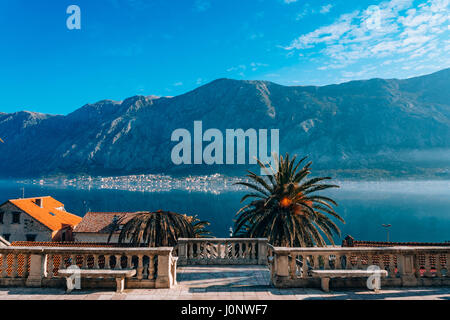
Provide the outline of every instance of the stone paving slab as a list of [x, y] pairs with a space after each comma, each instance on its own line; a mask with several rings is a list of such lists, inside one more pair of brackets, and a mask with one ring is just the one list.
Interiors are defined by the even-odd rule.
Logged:
[[352, 289], [333, 291], [326, 293], [316, 288], [294, 288], [284, 289], [274, 288], [269, 285], [270, 279], [269, 271], [264, 266], [190, 266], [178, 268], [178, 285], [172, 289], [127, 289], [121, 294], [111, 290], [90, 290], [74, 291], [70, 294], [66, 294], [64, 288], [57, 289], [51, 288], [0, 288], [0, 300], [331, 300], [450, 300], [450, 287], [440, 287], [382, 288], [379, 293], [362, 289]]

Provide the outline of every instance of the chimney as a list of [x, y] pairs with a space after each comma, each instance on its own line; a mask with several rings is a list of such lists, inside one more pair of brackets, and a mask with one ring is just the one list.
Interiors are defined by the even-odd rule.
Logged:
[[42, 209], [43, 207], [43, 198], [36, 198], [35, 202], [37, 206], [41, 207]]

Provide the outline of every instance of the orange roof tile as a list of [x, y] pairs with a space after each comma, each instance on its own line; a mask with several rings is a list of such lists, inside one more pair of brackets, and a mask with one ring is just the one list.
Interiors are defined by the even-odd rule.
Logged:
[[[41, 197], [21, 199], [13, 199], [8, 201], [26, 213], [52, 230], [55, 231], [59, 230], [68, 225], [73, 227], [81, 222], [82, 218], [65, 211], [62, 203], [49, 196]], [[42, 199], [42, 207], [36, 204], [36, 199]]]

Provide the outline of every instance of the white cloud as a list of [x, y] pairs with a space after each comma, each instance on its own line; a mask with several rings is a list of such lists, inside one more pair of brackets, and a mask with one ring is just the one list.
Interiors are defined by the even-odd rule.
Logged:
[[333, 5], [331, 4], [327, 4], [329, 5], [325, 5], [320, 8], [320, 13], [323, 14], [329, 13], [333, 7]]
[[433, 53], [442, 56], [446, 46], [442, 44], [443, 33], [448, 32], [449, 17], [448, 13], [449, 7], [449, 0], [429, 0], [412, 9], [413, 0], [392, 0], [382, 2], [376, 7], [372, 6], [362, 11], [356, 11], [342, 15], [332, 24], [320, 27], [293, 40], [285, 49], [290, 51], [299, 50], [303, 52], [313, 49], [326, 57], [327, 62], [320, 68], [321, 70], [342, 68], [358, 62], [364, 59], [377, 59], [391, 57], [391, 59], [400, 54], [407, 57], [405, 62], [411, 67], [411, 60]]
[[240, 72], [238, 73], [242, 76], [246, 75], [243, 73], [247, 70], [256, 71], [261, 67], [267, 67], [268, 65], [268, 64], [257, 62], [251, 62], [250, 64], [246, 65], [242, 64], [237, 66], [231, 67], [226, 70], [228, 72]]
[[297, 13], [296, 18], [296, 20], [300, 20], [307, 16], [307, 15], [320, 13], [321, 14], [326, 14], [330, 12], [333, 7], [333, 5], [332, 4], [322, 5], [319, 10], [312, 8], [307, 2], [303, 7], [301, 11]]
[[174, 86], [181, 86], [184, 84], [181, 82], [178, 82], [174, 83]]

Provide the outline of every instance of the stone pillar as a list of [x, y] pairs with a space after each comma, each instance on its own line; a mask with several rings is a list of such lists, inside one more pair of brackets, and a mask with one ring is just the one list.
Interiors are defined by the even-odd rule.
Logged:
[[258, 242], [258, 265], [267, 265], [267, 239], [259, 239]]
[[178, 253], [178, 264], [182, 265], [186, 265], [188, 256], [187, 243], [185, 240], [181, 239], [180, 238], [177, 245]]
[[276, 287], [284, 287], [288, 284], [286, 283], [289, 279], [289, 264], [288, 253], [278, 253], [274, 253], [275, 258], [274, 263], [274, 276], [272, 280], [272, 284]]
[[171, 288], [172, 286], [173, 281], [171, 271], [172, 255], [170, 251], [168, 254], [158, 254], [158, 263], [157, 276], [155, 284], [155, 288]]
[[26, 286], [31, 287], [41, 287], [42, 283], [42, 279], [47, 276], [47, 255], [43, 254], [30, 254], [30, 271], [28, 277], [26, 281]]
[[411, 254], [401, 254], [397, 256], [397, 258], [398, 270], [400, 275], [402, 286], [415, 286], [417, 285], [417, 281], [416, 277], [414, 273], [414, 263], [415, 255]]

